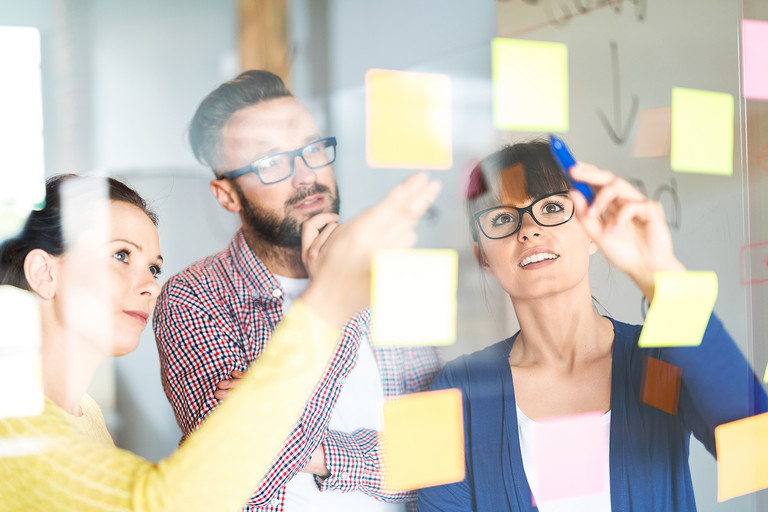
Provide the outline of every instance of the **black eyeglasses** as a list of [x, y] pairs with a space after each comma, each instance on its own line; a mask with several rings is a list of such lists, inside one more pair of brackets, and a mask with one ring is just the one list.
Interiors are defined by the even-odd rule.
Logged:
[[286, 179], [293, 175], [295, 159], [299, 156], [310, 169], [317, 169], [329, 165], [335, 161], [337, 141], [335, 137], [328, 137], [310, 143], [296, 150], [267, 156], [259, 159], [241, 168], [224, 173], [220, 178], [234, 179], [248, 173], [254, 172], [264, 184], [272, 184]]
[[490, 239], [501, 239], [515, 234], [521, 228], [523, 215], [527, 212], [538, 225], [551, 227], [564, 224], [572, 218], [574, 211], [573, 203], [567, 191], [561, 191], [539, 198], [530, 205], [524, 208], [520, 208], [512, 206], [497, 206], [482, 210], [474, 215], [476, 221], [483, 234]]

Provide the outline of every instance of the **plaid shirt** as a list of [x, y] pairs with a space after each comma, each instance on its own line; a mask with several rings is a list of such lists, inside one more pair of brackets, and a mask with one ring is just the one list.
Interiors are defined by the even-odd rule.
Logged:
[[[168, 280], [159, 297], [153, 323], [160, 357], [163, 387], [186, 439], [220, 403], [214, 396], [218, 382], [228, 378], [233, 370], [244, 371], [265, 349], [276, 326], [282, 319], [283, 291], [274, 276], [248, 247], [241, 229], [227, 249], [194, 264]], [[286, 484], [309, 460], [314, 450], [323, 442], [326, 463], [332, 475], [319, 484], [320, 490], [359, 491], [386, 501], [409, 501], [409, 508], [414, 506], [415, 492], [395, 492], [385, 489], [382, 479], [378, 432], [364, 428], [351, 433], [328, 430], [328, 424], [339, 393], [356, 361], [361, 335], [368, 330], [370, 313], [365, 310], [352, 318], [343, 328], [341, 341], [333, 355], [326, 371], [274, 463], [243, 510], [250, 511], [283, 511]], [[374, 348], [385, 398], [425, 390], [441, 366], [440, 358], [435, 348]]]

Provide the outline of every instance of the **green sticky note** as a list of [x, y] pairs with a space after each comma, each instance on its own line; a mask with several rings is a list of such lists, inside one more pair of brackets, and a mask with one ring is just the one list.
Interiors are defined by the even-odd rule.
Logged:
[[671, 144], [671, 168], [676, 171], [708, 174], [733, 175], [734, 101], [732, 94], [680, 88], [673, 88], [672, 93]]
[[371, 301], [373, 317], [371, 336], [373, 342], [380, 345], [448, 345], [454, 343], [456, 338], [457, 282], [458, 259], [456, 251], [448, 249], [416, 249], [399, 251], [380, 251], [374, 255], [372, 267]]
[[643, 347], [694, 346], [700, 345], [717, 296], [718, 284], [716, 273], [707, 271], [692, 271], [688, 272], [659, 272], [654, 275], [655, 287], [654, 298], [649, 308], [645, 322], [639, 338], [638, 346]]
[[568, 105], [568, 53], [566, 44], [559, 43], [500, 38], [495, 38], [492, 42], [492, 69], [494, 108], [494, 123], [497, 128], [507, 130], [566, 132], [569, 126]]

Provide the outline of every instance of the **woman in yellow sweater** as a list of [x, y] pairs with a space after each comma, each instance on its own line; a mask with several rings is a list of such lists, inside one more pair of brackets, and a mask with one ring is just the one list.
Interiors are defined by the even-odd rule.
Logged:
[[[264, 355], [253, 364], [238, 388], [172, 456], [156, 464], [113, 446], [97, 405], [83, 395], [100, 361], [132, 351], [152, 313], [159, 288], [155, 280], [162, 264], [155, 218], [135, 191], [115, 180], [106, 180], [109, 193], [106, 241], [92, 225], [73, 234], [67, 226], [62, 227], [60, 188], [66, 183], [97, 180], [70, 175], [54, 178], [47, 183], [45, 209], [32, 213], [21, 235], [0, 247], [0, 283], [13, 285], [38, 295], [41, 311], [45, 408], [40, 416], [0, 419], [0, 442], [43, 440], [42, 450], [0, 459], [0, 511], [108, 511], [233, 511], [240, 508], [269, 466], [325, 368], [345, 320], [367, 303], [371, 253], [379, 249], [406, 248], [415, 242], [414, 226], [438, 194], [439, 183], [419, 173], [399, 185], [381, 202], [349, 223], [308, 235], [315, 240], [304, 253], [313, 277], [311, 284], [287, 314]], [[100, 217], [80, 210], [75, 217], [93, 222]], [[77, 202], [72, 209], [84, 209], [85, 202]]]

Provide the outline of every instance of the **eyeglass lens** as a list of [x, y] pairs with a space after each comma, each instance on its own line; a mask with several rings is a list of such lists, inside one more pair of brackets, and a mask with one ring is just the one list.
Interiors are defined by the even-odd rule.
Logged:
[[553, 226], [562, 224], [570, 219], [573, 214], [573, 204], [571, 198], [567, 195], [558, 194], [545, 197], [538, 200], [528, 208], [519, 210], [513, 207], [500, 206], [484, 212], [478, 219], [480, 227], [485, 235], [490, 238], [501, 238], [509, 236], [519, 228], [522, 217], [522, 210], [528, 210], [539, 224], [546, 226]]
[[274, 155], [261, 159], [258, 163], [258, 171], [261, 179], [266, 183], [276, 182], [286, 178], [292, 174], [294, 160], [299, 155], [308, 167], [313, 169], [323, 167], [332, 163], [335, 159], [335, 146], [331, 140], [322, 140], [309, 144], [294, 152], [284, 153]]

